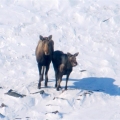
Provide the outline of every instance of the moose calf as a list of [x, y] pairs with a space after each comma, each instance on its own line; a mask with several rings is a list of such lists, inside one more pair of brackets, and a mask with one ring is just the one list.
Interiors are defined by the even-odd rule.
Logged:
[[65, 54], [61, 51], [54, 51], [53, 54], [52, 61], [55, 73], [56, 82], [55, 86], [57, 89], [57, 91], [59, 91], [61, 80], [62, 82], [62, 77], [63, 75], [67, 75], [66, 77], [66, 81], [65, 90], [67, 90], [67, 85], [70, 73], [72, 72], [72, 67], [75, 67], [77, 65], [76, 56], [78, 56], [79, 52], [78, 52], [73, 55], [69, 53]]

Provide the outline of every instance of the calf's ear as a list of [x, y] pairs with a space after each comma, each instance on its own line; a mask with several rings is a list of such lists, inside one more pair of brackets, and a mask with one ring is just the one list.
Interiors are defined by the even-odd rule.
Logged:
[[78, 56], [79, 52], [78, 52], [74, 54], [74, 56]]
[[43, 40], [43, 36], [39, 35], [41, 36], [39, 36], [40, 40]]
[[68, 56], [72, 56], [72, 54], [68, 52], [67, 53]]
[[48, 38], [50, 41], [52, 39], [52, 35], [51, 34]]

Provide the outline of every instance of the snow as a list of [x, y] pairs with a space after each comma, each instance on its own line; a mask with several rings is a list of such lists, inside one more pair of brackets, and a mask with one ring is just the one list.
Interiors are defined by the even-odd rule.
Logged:
[[[120, 79], [120, 56], [118, 52], [120, 51], [120, 4], [119, 0], [55, 0], [0, 0], [0, 120], [13, 120], [17, 119], [28, 120], [99, 120], [120, 120]], [[66, 53], [69, 52], [73, 54], [79, 52], [77, 59], [79, 65], [74, 68], [70, 76], [68, 83], [68, 90], [64, 92], [65, 80], [65, 75], [61, 84], [63, 90], [57, 91], [54, 87], [55, 83], [55, 79], [53, 67], [51, 62], [49, 73], [49, 80], [47, 89], [44, 86], [44, 80], [42, 83], [42, 88], [37, 90], [38, 78], [38, 70], [35, 55], [35, 49], [39, 39], [39, 35], [46, 36], [52, 35], [53, 37], [55, 50], [61, 50]], [[13, 97], [5, 94], [11, 89], [18, 93], [26, 95], [25, 97]], [[42, 90], [44, 90], [43, 95], [38, 92]], [[6, 106], [2, 106], [3, 102]]]

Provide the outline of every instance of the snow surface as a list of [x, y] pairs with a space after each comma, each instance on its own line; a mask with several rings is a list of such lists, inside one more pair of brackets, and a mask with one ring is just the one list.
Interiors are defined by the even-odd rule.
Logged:
[[[18, 119], [25, 120], [120, 120], [120, 54], [118, 53], [120, 50], [120, 0], [47, 0], [0, 0], [0, 106], [0, 120], [14, 120]], [[79, 52], [77, 59], [79, 65], [74, 68], [70, 76], [68, 83], [68, 90], [63, 92], [65, 84], [65, 76], [63, 77], [62, 88], [59, 92], [54, 88], [55, 82], [54, 72], [52, 64], [51, 64], [49, 72], [49, 80], [47, 89], [44, 86], [44, 82], [43, 80], [41, 90], [45, 90], [44, 94], [37, 93], [35, 94], [31, 94], [40, 91], [37, 89], [38, 79], [39, 78], [37, 64], [35, 57], [35, 49], [39, 39], [39, 35], [48, 36], [52, 34], [55, 45], [55, 50], [63, 50], [65, 53], [70, 52], [72, 53]], [[21, 94], [27, 95], [26, 97], [20, 98], [13, 97], [5, 94], [11, 89]], [[6, 106], [2, 106], [3, 102]]]

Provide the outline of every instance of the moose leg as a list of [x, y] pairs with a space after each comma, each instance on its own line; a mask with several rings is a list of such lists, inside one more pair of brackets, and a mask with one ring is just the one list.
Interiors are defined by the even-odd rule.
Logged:
[[42, 66], [41, 73], [41, 81], [43, 81], [44, 70], [44, 66]]
[[67, 73], [66, 80], [65, 90], [67, 90], [67, 85], [70, 73], [68, 75]]
[[60, 86], [61, 88], [60, 84], [62, 80], [62, 76], [63, 75], [59, 74], [57, 82], [57, 91], [59, 91]]
[[42, 80], [41, 76], [41, 72], [42, 66], [38, 63], [39, 76], [38, 90], [39, 89], [41, 88], [41, 78]]
[[55, 74], [55, 80], [56, 78], [55, 89], [57, 87], [58, 75], [56, 71]]
[[45, 87], [47, 87], [48, 78], [48, 74], [49, 66], [46, 66], [45, 77]]
[[[57, 83], [59, 79], [58, 77], [58, 73], [55, 73], [55, 80], [56, 78], [55, 88], [57, 88]], [[60, 84], [59, 87], [60, 88], [62, 88]]]

